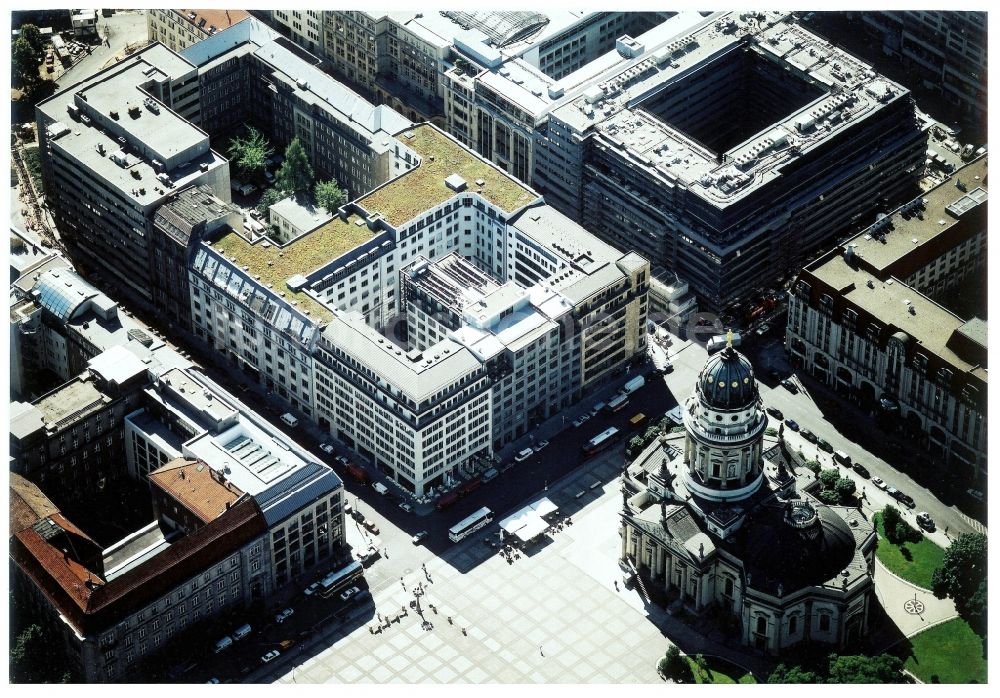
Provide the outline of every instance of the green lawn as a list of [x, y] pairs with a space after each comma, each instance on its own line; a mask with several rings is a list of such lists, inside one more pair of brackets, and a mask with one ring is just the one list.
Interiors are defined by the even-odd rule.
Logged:
[[880, 561], [891, 571], [902, 578], [926, 589], [930, 589], [933, 572], [943, 562], [944, 550], [925, 537], [918, 543], [906, 543], [900, 546], [890, 543], [885, 536], [881, 512], [874, 514], [879, 538], [876, 553]]
[[931, 677], [936, 675], [941, 683], [987, 683], [987, 663], [983, 656], [983, 641], [962, 618], [957, 618], [924, 631], [909, 639], [912, 648], [910, 656], [900, 656], [905, 662], [905, 668], [926, 683], [931, 683]]
[[25, 165], [33, 181], [36, 190], [40, 193], [43, 187], [42, 180], [40, 156], [37, 146], [33, 147], [25, 148], [23, 152]]
[[696, 684], [753, 684], [757, 683], [753, 676], [742, 668], [718, 657], [706, 657], [708, 674], [703, 673], [692, 657], [684, 657], [690, 668]]

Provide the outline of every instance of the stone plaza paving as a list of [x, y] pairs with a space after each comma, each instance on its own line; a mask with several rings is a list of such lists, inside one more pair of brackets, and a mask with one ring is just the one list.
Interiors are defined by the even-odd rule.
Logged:
[[[423, 581], [422, 610], [434, 629], [423, 630], [420, 617], [410, 608], [408, 615], [376, 635], [369, 632], [375, 618], [357, 627], [348, 635], [332, 634], [333, 645], [278, 680], [283, 683], [367, 682], [444, 683], [542, 683], [660, 682], [654, 666], [669, 645], [661, 632], [646, 616], [637, 591], [615, 590], [614, 581], [622, 578], [616, 559], [620, 548], [616, 515], [620, 504], [616, 466], [602, 462], [545, 493], [573, 518], [574, 524], [556, 532], [530, 554], [510, 563], [483, 543], [483, 531], [458, 544], [444, 557], [427, 561], [431, 584], [419, 569], [400, 582], [374, 592], [376, 611], [393, 614], [413, 599], [412, 588]], [[595, 478], [606, 484], [590, 491], [589, 487]], [[576, 500], [581, 487], [587, 494]]]

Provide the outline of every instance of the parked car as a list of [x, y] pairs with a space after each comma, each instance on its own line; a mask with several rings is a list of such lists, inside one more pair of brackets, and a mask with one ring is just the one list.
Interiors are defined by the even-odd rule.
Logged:
[[832, 453], [834, 449], [832, 445], [828, 442], [821, 438], [817, 439], [817, 445], [819, 449], [823, 451], [828, 453]]
[[784, 424], [793, 431], [799, 431], [799, 425], [793, 420], [789, 418], [784, 420]]
[[340, 599], [343, 601], [347, 601], [361, 590], [358, 587], [354, 586], [349, 588], [340, 594]]
[[770, 326], [765, 323], [758, 328], [755, 332], [756, 335], [760, 337], [764, 336], [770, 330]]
[[273, 172], [265, 170], [264, 173], [264, 178], [268, 184], [272, 184], [275, 182], [276, 178]]
[[379, 528], [375, 522], [371, 520], [366, 518], [363, 523], [364, 527], [374, 534], [378, 535], [380, 532]]
[[412, 537], [412, 544], [416, 545], [420, 544], [429, 535], [427, 531], [424, 530], [419, 532]]
[[892, 497], [898, 501], [911, 508], [915, 506], [914, 499], [894, 486], [888, 486], [885, 491]]
[[590, 417], [590, 415], [585, 413], [573, 420], [572, 425], [577, 428], [583, 425]]
[[791, 393], [796, 395], [799, 391], [798, 387], [789, 379], [785, 379], [781, 380], [780, 385]]
[[800, 434], [810, 443], [816, 443], [817, 438], [808, 428], [804, 428], [800, 430]]
[[350, 461], [346, 457], [342, 456], [336, 456], [334, 459], [335, 464], [342, 467], [346, 467]]
[[545, 440], [542, 440], [535, 445], [534, 449], [536, 453], [544, 449], [549, 445], [549, 441]]
[[265, 664], [270, 662], [280, 656], [280, 652], [277, 650], [271, 650], [261, 657], [261, 662]]
[[868, 469], [859, 462], [854, 462], [852, 468], [857, 474], [866, 479], [870, 477], [870, 473]]
[[935, 531], [936, 527], [935, 523], [931, 517], [927, 512], [921, 512], [916, 515], [916, 520], [919, 526], [929, 532]]
[[878, 489], [882, 490], [886, 490], [887, 486], [885, 482], [881, 478], [877, 477], [873, 477], [870, 482]]
[[412, 513], [413, 509], [411, 505], [405, 502], [401, 502], [398, 506], [402, 510], [407, 513]]
[[310, 596], [316, 593], [320, 586], [320, 582], [318, 581], [309, 585], [304, 591], [304, 595]]
[[966, 492], [970, 497], [974, 499], [978, 502], [983, 502], [984, 497], [982, 492], [976, 489], [970, 488]]
[[532, 448], [525, 448], [516, 455], [514, 460], [517, 462], [521, 462], [529, 458], [533, 455], [534, 451]]
[[217, 678], [213, 677], [211, 678], [204, 683], [208, 684], [220, 684], [220, 680]]
[[332, 454], [334, 452], [334, 448], [332, 444], [328, 443], [320, 444], [319, 448], [323, 451], [328, 454]]
[[275, 622], [281, 624], [294, 613], [294, 610], [291, 608], [286, 608], [281, 611], [275, 615]]
[[766, 410], [767, 413], [776, 419], [781, 420], [783, 419], [783, 415], [782, 411], [774, 407], [767, 407]]

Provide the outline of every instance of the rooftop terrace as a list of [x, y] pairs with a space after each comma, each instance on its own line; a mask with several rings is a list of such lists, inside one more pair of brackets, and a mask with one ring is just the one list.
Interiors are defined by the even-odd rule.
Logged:
[[468, 192], [477, 192], [492, 204], [509, 213], [521, 208], [537, 200], [539, 196], [529, 188], [429, 124], [422, 124], [395, 135], [400, 142], [414, 150], [422, 159], [419, 166], [376, 189], [359, 199], [358, 204], [371, 213], [380, 212], [391, 226], [399, 228], [423, 212], [456, 196], [457, 192], [445, 185], [445, 179], [455, 173], [465, 180]]
[[287, 298], [297, 301], [300, 308], [308, 310], [311, 317], [327, 320], [332, 316], [331, 311], [302, 291], [294, 292], [288, 289], [285, 282], [292, 276], [310, 273], [370, 239], [373, 233], [363, 219], [352, 214], [346, 221], [337, 217], [325, 225], [292, 241], [284, 246], [278, 246], [269, 240], [262, 238], [252, 243], [234, 230], [229, 229], [211, 243], [212, 248], [233, 260], [241, 267], [247, 267], [247, 273], [260, 278], [260, 284], [271, 284], [275, 291], [285, 292]]

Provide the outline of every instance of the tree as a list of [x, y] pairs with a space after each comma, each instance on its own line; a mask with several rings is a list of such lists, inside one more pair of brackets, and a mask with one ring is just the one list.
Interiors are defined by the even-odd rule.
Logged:
[[854, 683], [877, 684], [904, 683], [905, 678], [902, 661], [897, 657], [885, 653], [874, 657], [858, 655], [850, 656], [841, 656], [834, 654], [829, 658], [829, 674], [828, 683], [845, 684]]
[[693, 678], [689, 665], [681, 655], [679, 648], [675, 645], [671, 645], [668, 649], [665, 655], [658, 663], [657, 668], [662, 675], [668, 678], [672, 678], [677, 681], [682, 682]]
[[40, 52], [33, 47], [28, 40], [23, 37], [19, 37], [12, 44], [12, 63], [14, 75], [20, 85], [29, 87], [39, 82], [40, 78], [39, 72]]
[[823, 504], [834, 505], [840, 503], [840, 498], [836, 490], [830, 489], [824, 489], [819, 492], [818, 497]]
[[314, 174], [304, 149], [297, 136], [291, 142], [284, 153], [284, 162], [276, 176], [278, 188], [290, 193], [295, 194], [309, 190], [312, 186]]
[[[821, 467], [819, 461], [815, 460], [809, 460], [804, 463], [804, 466], [818, 476], [821, 471]], [[799, 453], [800, 457], [802, 456], [801, 450]]]
[[903, 518], [900, 512], [894, 507], [887, 505], [882, 513], [882, 521], [885, 535], [889, 542], [898, 545], [902, 545], [908, 542], [917, 542], [922, 538], [922, 534], [916, 529], [908, 524]]
[[20, 29], [20, 38], [24, 38], [39, 56], [44, 52], [44, 47], [45, 43], [38, 27], [33, 24], [25, 24]]
[[269, 207], [288, 197], [286, 193], [275, 187], [265, 190], [258, 203], [257, 209], [262, 215], [267, 216]]
[[231, 140], [229, 148], [230, 159], [234, 164], [240, 176], [244, 178], [253, 178], [263, 172], [266, 166], [266, 160], [273, 154], [273, 150], [269, 142], [262, 133], [250, 125], [246, 130], [246, 137], [235, 137]]
[[812, 684], [821, 683], [822, 679], [815, 672], [807, 670], [800, 666], [787, 666], [782, 662], [769, 675], [767, 683], [772, 684]]
[[18, 634], [9, 654], [10, 678], [11, 683], [34, 683], [71, 682], [73, 678], [70, 672], [61, 670], [68, 664], [61, 642], [53, 642], [53, 638], [47, 637], [42, 627], [35, 622], [26, 627]]
[[839, 501], [843, 503], [848, 501], [855, 492], [856, 490], [856, 484], [853, 479], [844, 477], [837, 480], [834, 488], [839, 498]]
[[840, 477], [838, 470], [834, 468], [822, 470], [819, 474], [819, 479], [823, 489], [826, 490], [833, 490], [835, 487]]
[[937, 598], [949, 597], [953, 599], [959, 613], [979, 634], [984, 635], [986, 631], [987, 607], [987, 537], [981, 533], [959, 535], [946, 550], [942, 563], [934, 572], [932, 578], [932, 590]]
[[339, 186], [335, 179], [317, 182], [315, 186], [314, 192], [316, 203], [327, 211], [330, 215], [334, 215], [339, 207], [343, 205], [346, 199], [346, 194]]

